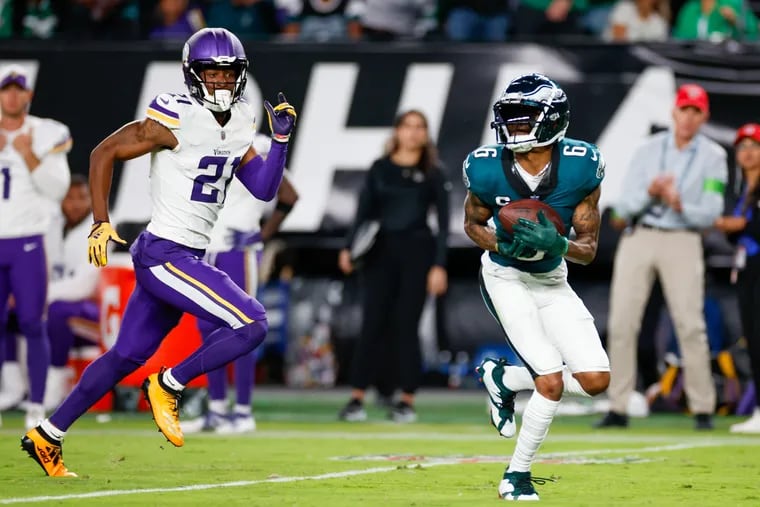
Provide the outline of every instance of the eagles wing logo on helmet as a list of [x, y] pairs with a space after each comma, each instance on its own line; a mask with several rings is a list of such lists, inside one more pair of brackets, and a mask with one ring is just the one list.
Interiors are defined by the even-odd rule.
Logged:
[[510, 82], [505, 91], [493, 106], [494, 120], [491, 125], [496, 131], [497, 142], [516, 152], [527, 152], [535, 147], [548, 146], [563, 139], [569, 124], [570, 113], [568, 100], [564, 91], [552, 80], [542, 74], [527, 74], [519, 77]]
[[[248, 64], [244, 49], [240, 41], [234, 34], [223, 28], [206, 28], [197, 32], [187, 40], [183, 48], [183, 72], [190, 95], [206, 108], [216, 112], [222, 112], [230, 109], [231, 105], [240, 99], [245, 89]], [[233, 90], [215, 89], [210, 93], [203, 78], [203, 71], [208, 69], [234, 69], [236, 77]]]

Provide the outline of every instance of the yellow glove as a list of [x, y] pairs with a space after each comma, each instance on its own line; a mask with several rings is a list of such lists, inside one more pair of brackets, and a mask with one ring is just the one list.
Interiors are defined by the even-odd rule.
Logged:
[[91, 231], [88, 237], [88, 257], [89, 263], [101, 268], [107, 264], [107, 245], [110, 240], [126, 245], [126, 241], [120, 238], [109, 222], [97, 222], [92, 225]]

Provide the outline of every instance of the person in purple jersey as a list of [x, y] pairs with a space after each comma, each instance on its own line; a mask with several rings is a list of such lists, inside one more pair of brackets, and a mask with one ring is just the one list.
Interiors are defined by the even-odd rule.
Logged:
[[247, 75], [248, 60], [239, 39], [228, 30], [215, 28], [201, 30], [189, 38], [183, 49], [183, 70], [189, 94], [160, 94], [149, 105], [145, 119], [131, 122], [107, 137], [93, 151], [90, 158], [90, 181], [94, 222], [88, 240], [89, 260], [97, 266], [106, 266], [108, 241], [123, 242], [109, 222], [108, 201], [114, 162], [151, 153], [150, 179], [152, 203], [151, 222], [131, 247], [136, 280], [115, 345], [86, 369], [79, 383], [53, 414], [23, 436], [21, 446], [50, 476], [65, 477], [76, 476], [64, 466], [61, 443], [70, 426], [119, 381], [145, 363], [186, 312], [217, 324], [219, 328], [190, 356], [172, 368], [149, 375], [142, 387], [159, 431], [176, 447], [184, 445], [177, 404], [185, 385], [198, 376], [218, 368], [255, 349], [263, 340], [268, 329], [264, 307], [230, 280], [229, 276], [203, 261], [212, 228], [223, 205], [228, 185], [234, 175], [258, 199], [269, 201], [275, 196], [283, 174], [290, 134], [295, 125], [296, 112], [280, 92], [278, 106], [264, 102], [274, 143], [266, 161], [252, 147], [255, 128], [253, 109], [242, 97]]
[[[212, 231], [210, 243], [207, 249], [207, 259], [209, 263], [228, 274], [233, 282], [250, 294], [255, 295], [258, 287], [259, 269], [264, 243], [274, 235], [298, 199], [298, 195], [287, 176], [283, 176], [272, 211], [262, 225], [261, 223], [267, 203], [252, 198], [242, 185], [233, 181], [227, 193], [226, 203]], [[227, 366], [208, 372], [208, 410], [203, 416], [182, 423], [183, 433], [195, 433], [201, 431], [213, 431], [219, 433], [243, 433], [253, 431], [257, 428], [251, 405], [255, 373], [256, 350], [238, 358], [234, 362], [235, 406], [228, 414], [227, 391]], [[257, 134], [254, 141], [254, 147], [263, 157], [270, 151], [271, 141], [268, 136]], [[214, 322], [198, 320], [198, 328], [204, 341], [208, 339], [219, 326]]]
[[[31, 428], [44, 418], [43, 404], [46, 377], [50, 359], [50, 351], [43, 318], [46, 300], [48, 270], [43, 237], [49, 226], [49, 218], [64, 196], [69, 184], [70, 173], [66, 155], [71, 147], [71, 138], [67, 127], [56, 121], [27, 114], [33, 93], [25, 68], [14, 65], [0, 68], [0, 329], [5, 329], [11, 300], [17, 317], [19, 330], [26, 340], [29, 381], [29, 394], [25, 423], [27, 428]], [[6, 333], [6, 339], [14, 339], [15, 335]]]

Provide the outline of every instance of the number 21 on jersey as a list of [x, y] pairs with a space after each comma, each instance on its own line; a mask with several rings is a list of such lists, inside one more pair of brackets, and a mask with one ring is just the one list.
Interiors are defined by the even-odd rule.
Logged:
[[[198, 163], [198, 169], [206, 171], [194, 178], [192, 191], [190, 199], [194, 201], [208, 203], [218, 203], [223, 201], [228, 187], [232, 179], [233, 172], [236, 170], [240, 162], [240, 157], [235, 157], [229, 165], [228, 162], [228, 157], [220, 156], [203, 156]], [[218, 181], [223, 178], [225, 178], [223, 189], [219, 187]], [[219, 190], [223, 191], [221, 201], [219, 198]]]

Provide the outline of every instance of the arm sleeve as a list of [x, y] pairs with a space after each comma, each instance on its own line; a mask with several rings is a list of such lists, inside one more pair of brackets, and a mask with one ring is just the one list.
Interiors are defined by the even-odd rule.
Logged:
[[448, 244], [450, 216], [450, 193], [452, 185], [445, 177], [441, 169], [437, 169], [434, 181], [435, 198], [438, 224], [438, 233], [436, 237], [436, 249], [435, 253], [434, 264], [438, 266], [445, 267], [447, 262]]
[[724, 195], [728, 173], [726, 155], [723, 151], [706, 162], [707, 168], [702, 184], [702, 191], [698, 200], [682, 202], [682, 216], [687, 223], [696, 228], [709, 228], [721, 214], [724, 207]]
[[376, 184], [375, 180], [378, 173], [377, 168], [378, 164], [376, 161], [368, 172], [364, 185], [360, 193], [355, 217], [354, 221], [349, 230], [345, 240], [345, 248], [350, 248], [357, 230], [362, 223], [372, 218], [375, 213], [376, 193]]

